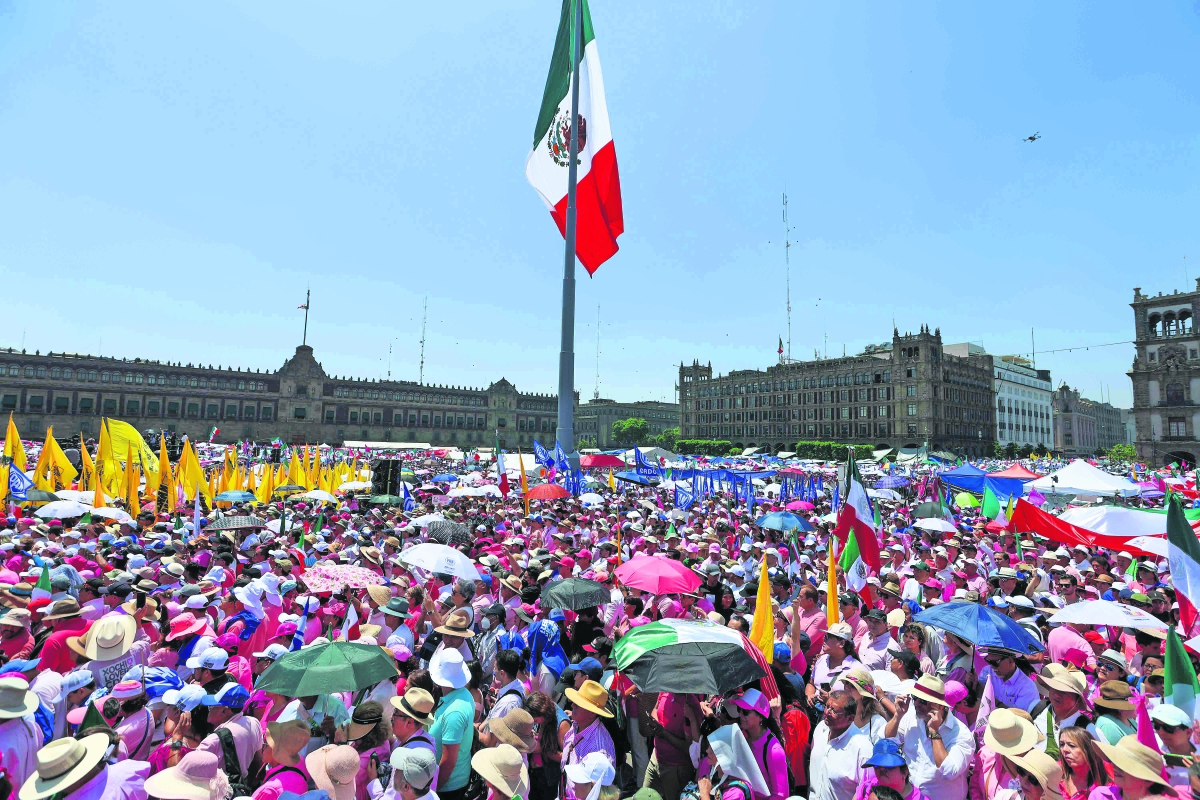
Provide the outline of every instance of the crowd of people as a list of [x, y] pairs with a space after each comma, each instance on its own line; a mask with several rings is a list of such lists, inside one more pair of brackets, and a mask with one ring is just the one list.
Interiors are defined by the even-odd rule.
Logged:
[[[882, 568], [857, 592], [830, 563], [831, 490], [800, 515], [813, 531], [799, 534], [757, 526], [756, 517], [777, 507], [764, 495], [751, 511], [731, 494], [708, 495], [682, 511], [654, 487], [623, 485], [587, 505], [574, 498], [524, 503], [519, 495], [456, 497], [449, 504], [418, 493], [412, 507], [290, 499], [157, 514], [152, 497], [123, 524], [95, 517], [40, 519], [13, 505], [0, 529], [0, 796], [29, 800], [218, 800], [244, 796], [266, 800], [318, 792], [332, 800], [786, 800], [1104, 799], [1200, 796], [1194, 709], [1173, 703], [1165, 680], [1168, 629], [1181, 627], [1168, 561], [1091, 548], [1069, 550], [1019, 531], [990, 531], [972, 509], [952, 514], [952, 532], [913, 527], [912, 500], [880, 501]], [[615, 665], [622, 639], [641, 626], [674, 618], [748, 633], [765, 614], [775, 632], [759, 672], [721, 696], [651, 691]], [[287, 696], [262, 676], [307, 650], [335, 647], [339, 641], [382, 649], [395, 673], [350, 691]], [[917, 617], [944, 603], [977, 604], [1012, 619], [1036, 647], [984, 647]], [[427, 521], [436, 515], [470, 532], [450, 544], [473, 568], [469, 578], [406, 562], [406, 551], [429, 540]], [[1136, 629], [1049, 621], [1067, 605], [1102, 598], [1144, 610], [1165, 625]], [[676, 560], [695, 572], [696, 590], [655, 595], [617, 577], [652, 559]], [[571, 610], [543, 600], [549, 586], [570, 577], [596, 581], [607, 590], [607, 602]], [[310, 586], [305, 575], [340, 564], [375, 575], [365, 586]], [[439, 472], [464, 471], [463, 463], [424, 459], [412, 465]], [[1200, 663], [1187, 649], [1183, 667]]]

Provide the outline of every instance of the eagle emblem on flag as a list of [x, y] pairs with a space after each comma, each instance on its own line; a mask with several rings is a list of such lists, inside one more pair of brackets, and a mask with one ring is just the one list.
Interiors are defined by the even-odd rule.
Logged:
[[[552, 158], [558, 166], [563, 167], [568, 166], [571, 131], [570, 114], [569, 109], [561, 109], [556, 115], [547, 138], [547, 148]], [[578, 117], [579, 134], [578, 139], [578, 148], [581, 153], [585, 147], [587, 126], [584, 118], [581, 113]], [[577, 164], [582, 162], [577, 159]]]

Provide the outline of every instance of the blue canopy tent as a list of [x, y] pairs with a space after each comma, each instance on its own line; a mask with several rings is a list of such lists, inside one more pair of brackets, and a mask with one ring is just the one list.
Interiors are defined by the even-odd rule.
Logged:
[[998, 499], [1006, 499], [1012, 496], [1020, 497], [1024, 495], [1027, 481], [1015, 478], [996, 478], [988, 477], [988, 473], [967, 463], [955, 469], [944, 472], [938, 475], [944, 482], [957, 489], [977, 494], [984, 494], [985, 488], [989, 488]]

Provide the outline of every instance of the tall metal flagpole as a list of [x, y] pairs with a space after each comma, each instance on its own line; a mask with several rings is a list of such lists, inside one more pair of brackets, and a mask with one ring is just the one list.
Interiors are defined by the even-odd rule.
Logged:
[[575, 452], [573, 428], [575, 290], [576, 200], [577, 166], [579, 147], [579, 70], [582, 48], [582, 0], [572, 0], [573, 15], [573, 32], [571, 54], [572, 82], [568, 176], [568, 198], [565, 226], [565, 256], [563, 285], [561, 343], [559, 364], [557, 441], [569, 452]]

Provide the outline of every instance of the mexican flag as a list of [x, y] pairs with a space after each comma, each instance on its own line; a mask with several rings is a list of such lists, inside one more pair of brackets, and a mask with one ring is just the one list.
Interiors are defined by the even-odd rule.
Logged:
[[1172, 497], [1168, 504], [1167, 523], [1168, 560], [1174, 586], [1176, 590], [1184, 630], [1190, 630], [1197, 617], [1196, 605], [1200, 600], [1200, 540], [1188, 522], [1177, 497]]
[[[877, 573], [881, 570], [881, 564], [877, 532], [874, 523], [874, 517], [863, 482], [851, 450], [848, 456], [846, 471], [845, 501], [841, 505], [838, 511], [838, 520], [834, 533], [841, 542], [845, 543], [844, 550], [848, 550], [852, 532], [857, 535], [853, 537], [859, 552], [857, 557]], [[847, 579], [851, 573], [847, 570]]]
[[839, 565], [844, 572], [848, 588], [856, 593], [861, 593], [866, 586], [869, 575], [869, 569], [862, 558], [855, 530], [851, 532], [839, 559]]
[[1165, 651], [1165, 681], [1163, 702], [1180, 708], [1196, 719], [1196, 700], [1200, 692], [1200, 683], [1178, 636], [1174, 629], [1168, 630]]
[[[564, 0], [550, 68], [533, 138], [533, 146], [526, 161], [526, 177], [545, 202], [561, 233], [565, 236], [568, 187], [568, 168], [571, 133], [571, 90], [574, 67], [579, 69], [579, 153], [577, 161], [577, 187], [576, 256], [590, 275], [618, 251], [617, 237], [623, 233], [623, 216], [618, 169], [606, 105], [602, 74], [587, 0]], [[577, 2], [582, 8], [582, 53], [574, 53], [574, 12]]]

